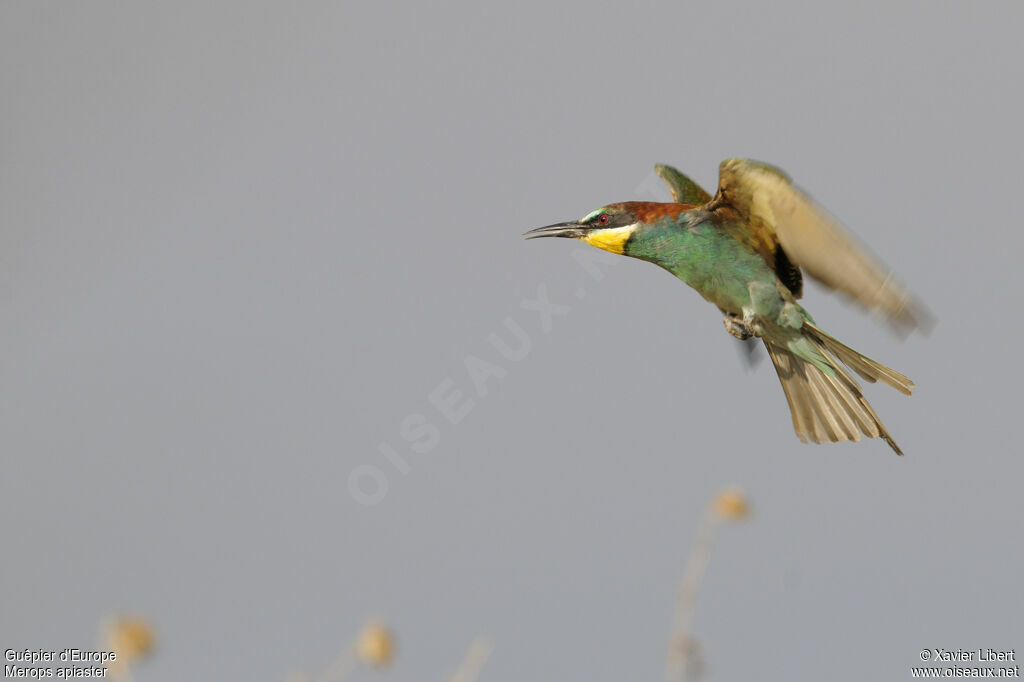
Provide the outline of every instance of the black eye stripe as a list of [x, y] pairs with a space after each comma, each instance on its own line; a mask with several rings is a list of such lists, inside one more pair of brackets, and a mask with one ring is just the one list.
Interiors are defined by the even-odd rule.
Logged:
[[632, 223], [633, 219], [630, 214], [623, 212], [607, 212], [605, 213], [595, 213], [587, 217], [583, 224], [603, 228], [611, 228], [623, 226]]

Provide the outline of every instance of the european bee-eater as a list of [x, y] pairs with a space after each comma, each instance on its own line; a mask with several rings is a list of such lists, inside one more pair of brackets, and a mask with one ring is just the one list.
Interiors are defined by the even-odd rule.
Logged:
[[656, 166], [657, 173], [669, 183], [676, 203], [634, 202], [613, 203], [588, 213], [583, 219], [538, 228], [526, 233], [526, 238], [561, 237], [578, 239], [603, 250], [651, 262], [671, 272], [723, 312], [726, 330], [738, 339], [761, 338], [773, 362], [789, 405], [795, 431], [802, 442], [860, 441], [861, 435], [883, 438], [897, 454], [903, 454], [843, 364], [869, 383], [879, 380], [909, 395], [914, 384], [905, 376], [853, 350], [822, 331], [797, 300], [802, 294], [802, 270], [828, 287], [839, 290], [868, 309], [884, 314], [894, 325], [907, 331], [927, 322], [927, 314], [892, 276], [854, 241], [838, 223], [793, 184], [785, 173], [771, 166], [750, 160], [732, 159], [721, 163], [718, 192], [712, 197], [673, 167]]

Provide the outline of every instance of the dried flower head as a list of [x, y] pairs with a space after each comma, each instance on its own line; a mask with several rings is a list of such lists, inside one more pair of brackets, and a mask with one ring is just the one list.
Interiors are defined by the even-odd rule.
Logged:
[[713, 511], [719, 517], [725, 520], [736, 521], [743, 520], [749, 517], [750, 513], [750, 507], [748, 499], [743, 490], [737, 487], [731, 487], [723, 490], [716, 496], [712, 504]]
[[114, 653], [116, 658], [106, 665], [114, 679], [119, 679], [128, 674], [128, 667], [151, 654], [155, 644], [155, 637], [152, 629], [148, 622], [139, 617], [117, 616], [109, 619], [104, 623], [101, 636], [101, 648]]
[[393, 636], [389, 629], [379, 623], [370, 622], [361, 632], [356, 643], [356, 652], [360, 661], [367, 665], [381, 667], [388, 665], [393, 660], [395, 645]]
[[138, 617], [116, 617], [108, 623], [106, 640], [110, 650], [116, 652], [117, 659], [129, 664], [144, 658], [152, 652], [155, 640], [152, 629], [148, 622]]

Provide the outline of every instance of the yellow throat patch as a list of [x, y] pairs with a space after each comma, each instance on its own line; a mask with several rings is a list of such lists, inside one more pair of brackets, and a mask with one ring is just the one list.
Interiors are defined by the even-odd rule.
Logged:
[[626, 242], [635, 229], [637, 225], [627, 225], [625, 226], [595, 230], [580, 239], [588, 244], [607, 251], [618, 254], [623, 254]]

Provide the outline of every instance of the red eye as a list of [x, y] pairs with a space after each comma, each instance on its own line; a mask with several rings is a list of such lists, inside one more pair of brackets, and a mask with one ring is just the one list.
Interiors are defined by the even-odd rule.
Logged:
[[599, 218], [599, 222], [601, 225], [605, 225], [609, 222], [609, 218], [607, 214], [602, 214]]

